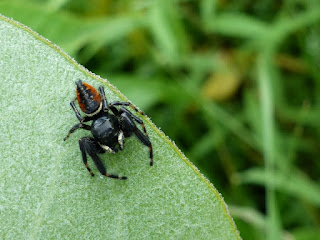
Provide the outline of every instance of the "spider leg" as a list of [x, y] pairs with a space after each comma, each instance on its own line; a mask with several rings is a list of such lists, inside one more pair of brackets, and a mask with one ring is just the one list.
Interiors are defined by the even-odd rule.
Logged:
[[132, 103], [128, 102], [114, 101], [115, 102], [111, 102], [109, 105], [109, 107], [112, 106], [128, 106], [141, 115], [145, 116], [143, 115], [145, 115], [144, 112], [141, 111], [135, 107]]
[[[121, 127], [125, 137], [129, 137], [133, 132], [140, 141], [142, 143], [149, 148], [150, 167], [151, 166], [153, 166], [153, 150], [152, 145], [144, 125], [143, 121], [132, 114], [131, 112], [124, 108], [121, 108], [119, 112], [120, 114], [121, 112], [120, 119]], [[141, 125], [144, 132], [144, 134], [138, 129], [134, 122], [135, 121]]]
[[70, 104], [72, 108], [76, 115], [76, 116], [80, 122], [86, 122], [92, 120], [92, 117], [87, 116], [83, 117], [81, 115], [79, 111], [76, 107], [75, 102], [77, 99], [75, 98], [74, 100], [70, 102]]
[[120, 130], [119, 133], [118, 138], [118, 142], [121, 150], [123, 150], [124, 146], [124, 134], [122, 130]]
[[97, 153], [100, 153], [104, 151], [99, 145], [93, 138], [86, 137], [79, 139], [79, 144], [82, 155], [83, 161], [88, 170], [91, 175], [91, 169], [88, 167], [86, 153], [91, 157], [95, 164], [101, 174], [107, 177], [112, 178], [123, 180], [127, 179], [128, 178], [124, 176], [120, 177], [118, 175], [108, 174], [105, 167], [101, 161]]
[[134, 115], [128, 110], [127, 109], [122, 107], [123, 108], [119, 108], [121, 109], [119, 110], [112, 105], [110, 104], [111, 105], [110, 108], [111, 110], [116, 116], [121, 117], [121, 114], [125, 112], [130, 118], [135, 120], [138, 124], [140, 124], [144, 132], [147, 137], [148, 138], [149, 138], [145, 127], [143, 121], [139, 118]]
[[101, 95], [102, 99], [102, 107], [104, 112], [107, 112], [108, 110], [108, 104], [105, 94], [104, 89], [101, 85], [99, 88], [100, 97]]
[[88, 138], [81, 138], [79, 141], [79, 145], [82, 155], [82, 159], [85, 166], [89, 172], [92, 177], [94, 176], [94, 174], [88, 165], [87, 161], [86, 148], [87, 147], [89, 146], [85, 146], [87, 142], [90, 139]]
[[77, 123], [79, 124], [74, 125], [69, 131], [67, 135], [64, 139], [65, 142], [70, 136], [73, 132], [80, 128], [87, 130], [91, 130], [91, 127], [88, 125], [81, 123]]
[[139, 140], [146, 146], [149, 148], [149, 154], [150, 162], [150, 166], [153, 166], [153, 152], [152, 145], [148, 136], [143, 134], [137, 127], [134, 132], [134, 133]]
[[118, 152], [117, 149], [113, 148], [110, 147], [105, 145], [99, 144], [102, 149], [109, 152], [109, 153], [114, 154]]

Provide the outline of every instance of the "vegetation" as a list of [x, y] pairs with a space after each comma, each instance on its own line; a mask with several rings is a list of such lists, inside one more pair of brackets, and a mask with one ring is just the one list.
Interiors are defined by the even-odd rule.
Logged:
[[91, 71], [105, 77], [140, 108], [178, 145], [187, 156], [214, 185], [224, 197], [243, 239], [316, 239], [320, 234], [320, 189], [319, 185], [320, 161], [320, 130], [319, 126], [320, 106], [320, 2], [316, 0], [241, 1], [205, 0], [198, 1], [184, 0], [177, 1], [164, 0], [106, 1], [102, 0], [82, 1], [21, 1], [0, 1], [0, 12], [30, 27], [56, 44]]

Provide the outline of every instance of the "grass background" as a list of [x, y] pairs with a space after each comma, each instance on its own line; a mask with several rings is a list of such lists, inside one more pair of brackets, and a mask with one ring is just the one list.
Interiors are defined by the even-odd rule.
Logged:
[[316, 239], [320, 234], [319, 140], [320, 94], [320, 2], [316, 0], [244, 1], [205, 0], [198, 1], [184, 0], [123, 1], [83, 0], [76, 1], [60, 0], [43, 1], [27, 0], [0, 1], [0, 12], [30, 27], [60, 47], [91, 71], [105, 77], [146, 113], [182, 150], [186, 155], [215, 186], [224, 197], [243, 239]]

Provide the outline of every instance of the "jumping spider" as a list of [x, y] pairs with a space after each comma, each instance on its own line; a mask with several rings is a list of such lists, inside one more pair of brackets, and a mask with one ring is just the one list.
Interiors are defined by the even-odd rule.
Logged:
[[[103, 87], [99, 87], [98, 91], [90, 85], [79, 80], [75, 83], [77, 87], [76, 92], [77, 96], [70, 104], [80, 123], [73, 126], [68, 133], [64, 140], [67, 140], [72, 133], [79, 128], [91, 131], [93, 137], [84, 137], [79, 140], [79, 145], [82, 155], [82, 159], [91, 176], [94, 176], [94, 174], [87, 164], [87, 154], [91, 157], [101, 174], [107, 177], [124, 180], [128, 178], [124, 176], [120, 177], [119, 176], [107, 173], [104, 165], [97, 154], [105, 153], [106, 151], [113, 154], [124, 149], [124, 139], [129, 137], [134, 134], [140, 142], [149, 148], [150, 166], [153, 166], [153, 153], [152, 146], [143, 122], [142, 120], [131, 113], [126, 107], [129, 107], [141, 115], [145, 114], [128, 102], [115, 101], [108, 104]], [[82, 117], [75, 104], [76, 99], [77, 100], [80, 108], [86, 116]], [[140, 124], [143, 130], [143, 133], [136, 125], [136, 123]], [[84, 122], [92, 121], [91, 125], [84, 124]]]

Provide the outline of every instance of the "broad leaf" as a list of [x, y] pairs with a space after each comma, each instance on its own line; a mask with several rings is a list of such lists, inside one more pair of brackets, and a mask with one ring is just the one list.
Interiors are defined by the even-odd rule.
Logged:
[[0, 15], [0, 118], [0, 159], [1, 163], [0, 174], [0, 239], [240, 239], [236, 227], [220, 194], [199, 172], [164, 134], [146, 117], [142, 117], [152, 142], [154, 150], [154, 167], [149, 167], [148, 150], [135, 138], [127, 139], [124, 151], [114, 155], [108, 153], [100, 155], [109, 173], [128, 176], [127, 180], [123, 181], [101, 177], [91, 160], [89, 164], [97, 176], [91, 177], [83, 165], [77, 139], [90, 133], [83, 130], [76, 131], [66, 142], [62, 141], [67, 132], [78, 121], [68, 103], [75, 97], [75, 81], [80, 78], [96, 87], [103, 85], [109, 100], [127, 100], [124, 96], [107, 81], [89, 72], [51, 43], [26, 27], [19, 24]]

